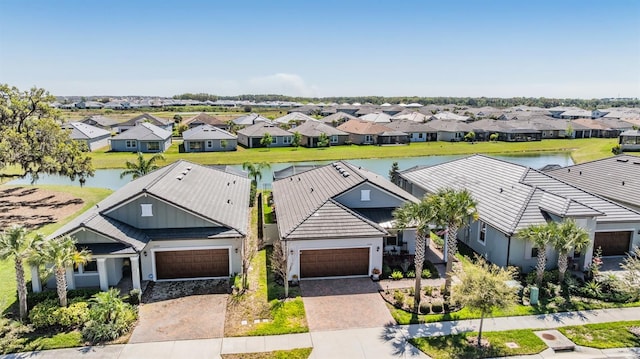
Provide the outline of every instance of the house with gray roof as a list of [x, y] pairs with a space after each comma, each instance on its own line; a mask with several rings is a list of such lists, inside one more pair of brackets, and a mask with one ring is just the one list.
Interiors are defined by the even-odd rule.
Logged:
[[432, 128], [437, 131], [437, 140], [439, 141], [454, 142], [463, 141], [465, 135], [469, 132], [474, 130], [470, 125], [466, 123], [461, 121], [447, 120], [442, 120], [432, 119], [426, 123]]
[[208, 152], [235, 151], [237, 148], [237, 137], [234, 135], [220, 128], [208, 124], [204, 124], [197, 127], [187, 130], [183, 132], [183, 143], [185, 152]]
[[316, 120], [310, 116], [300, 112], [291, 112], [274, 120], [278, 125], [288, 125], [286, 126], [294, 127], [303, 123], [310, 120]]
[[352, 119], [356, 119], [357, 117], [341, 112], [337, 112], [335, 113], [327, 116], [320, 119], [319, 121], [332, 126], [337, 127], [343, 123], [347, 121]]
[[109, 131], [80, 122], [71, 122], [62, 126], [63, 129], [70, 130], [70, 135], [71, 139], [85, 144], [88, 151], [93, 151], [97, 149], [105, 147], [109, 145], [109, 139], [111, 135], [110, 131]]
[[142, 114], [124, 122], [117, 124], [117, 132], [121, 133], [129, 130], [143, 123], [148, 123], [167, 131], [172, 132], [173, 128], [174, 121], [172, 120], [165, 119], [146, 113]]
[[418, 202], [417, 198], [391, 183], [383, 177], [343, 161], [339, 161], [273, 181], [273, 197], [277, 221], [278, 238], [285, 248], [289, 269], [288, 278], [292, 279], [294, 275], [302, 279], [324, 277], [355, 276], [368, 277], [374, 268], [381, 269], [385, 246], [399, 247], [409, 253], [415, 253], [415, 230], [406, 230], [400, 237], [393, 225], [392, 211], [408, 202]]
[[[640, 244], [640, 213], [578, 186], [562, 181], [551, 175], [523, 166], [481, 155], [476, 155], [432, 166], [411, 168], [400, 173], [400, 186], [418, 198], [445, 188], [468, 189], [478, 204], [479, 220], [460, 230], [457, 238], [492, 262], [501, 266], [514, 265], [527, 272], [535, 268], [537, 250], [533, 244], [517, 238], [514, 234], [520, 229], [550, 221], [561, 221], [568, 218], [573, 219], [588, 232], [591, 242], [584, 255], [575, 255], [571, 259], [575, 269], [585, 269], [591, 264], [594, 249], [601, 248], [604, 256], [621, 256]], [[557, 253], [550, 248], [546, 248], [549, 268], [557, 262]]]
[[132, 152], [155, 153], [160, 153], [166, 151], [171, 145], [172, 141], [171, 132], [146, 122], [143, 122], [138, 125], [113, 137], [110, 141], [111, 151], [118, 152]]
[[245, 127], [250, 126], [256, 124], [260, 122], [272, 123], [272, 121], [265, 117], [261, 115], [254, 113], [249, 113], [251, 114], [244, 115], [234, 119], [231, 121], [236, 125], [237, 125], [241, 127]]
[[359, 119], [370, 122], [379, 123], [387, 123], [391, 122], [391, 116], [384, 112], [373, 112], [359, 117]]
[[619, 155], [606, 158], [547, 171], [546, 173], [562, 181], [617, 202], [636, 210], [640, 211], [640, 157], [627, 155]]
[[[141, 289], [141, 281], [163, 281], [214, 278], [227, 278], [234, 273], [240, 273], [244, 240], [248, 230], [248, 213], [250, 182], [248, 178], [216, 169], [180, 160], [130, 182], [52, 234], [48, 239], [68, 235], [77, 240], [77, 247], [89, 250], [93, 258], [91, 262], [76, 269], [68, 268], [67, 273], [69, 289], [84, 287], [98, 287], [105, 290], [118, 284], [123, 277], [123, 273], [130, 273], [134, 289]], [[36, 274], [32, 280], [34, 292], [40, 291], [42, 287]]]
[[105, 116], [99, 115], [92, 115], [85, 118], [80, 122], [93, 126], [101, 128], [108, 131], [113, 132], [117, 126], [118, 122], [114, 119]]
[[621, 133], [619, 137], [619, 143], [623, 151], [640, 151], [640, 130], [628, 130]]
[[363, 145], [404, 144], [409, 143], [408, 134], [400, 131], [395, 130], [382, 124], [373, 122], [366, 121], [359, 119], [351, 119], [336, 128], [349, 134], [349, 141], [354, 144]]
[[296, 132], [301, 134], [302, 138], [301, 145], [307, 147], [318, 147], [318, 140], [321, 134], [326, 134], [329, 138], [330, 142], [330, 146], [343, 145], [349, 140], [349, 134], [345, 132], [319, 121], [314, 120], [312, 121], [308, 121], [296, 127], [289, 130], [290, 135]]
[[391, 122], [383, 125], [393, 130], [398, 131], [405, 133], [409, 136], [408, 139], [411, 142], [420, 142], [437, 141], [437, 131], [426, 123], [418, 122], [412, 120], [400, 119], [396, 119]]
[[293, 134], [277, 126], [270, 121], [268, 122], [259, 121], [253, 125], [249, 126], [237, 131], [238, 143], [246, 148], [250, 148], [265, 147], [260, 143], [266, 133], [270, 134], [273, 141], [270, 147], [286, 147], [291, 145], [293, 138]]
[[229, 126], [227, 122], [217, 117], [208, 114], [203, 112], [202, 113], [187, 119], [182, 123], [186, 124], [190, 129], [203, 125], [208, 125], [223, 129], [224, 130], [228, 130]]

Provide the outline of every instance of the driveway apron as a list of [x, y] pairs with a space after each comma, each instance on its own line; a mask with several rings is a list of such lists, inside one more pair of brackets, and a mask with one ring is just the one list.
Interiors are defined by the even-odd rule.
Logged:
[[[215, 281], [189, 281], [187, 282], [160, 282], [148, 289], [151, 293], [144, 292], [143, 303], [139, 308], [139, 321], [130, 338], [129, 343], [137, 343], [197, 339], [223, 338], [227, 298], [227, 294], [213, 294], [224, 290], [224, 284], [219, 284]], [[209, 292], [209, 294], [199, 294]]]
[[310, 331], [316, 331], [337, 330], [355, 328], [364, 328], [381, 327], [391, 323], [395, 324], [382, 298], [378, 292], [379, 286], [368, 278], [349, 278], [347, 279], [334, 279], [304, 280], [300, 282], [302, 295]]

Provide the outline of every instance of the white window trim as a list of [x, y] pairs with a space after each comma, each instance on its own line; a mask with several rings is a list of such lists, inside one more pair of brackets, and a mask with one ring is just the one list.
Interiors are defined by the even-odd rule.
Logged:
[[137, 141], [135, 140], [126, 140], [125, 143], [125, 147], [128, 148], [136, 148], [137, 146]]
[[[487, 236], [487, 225], [485, 222], [479, 221], [479, 228], [478, 233], [477, 242], [483, 245], [484, 246], [486, 246]], [[484, 241], [482, 240], [483, 226], [484, 228]]]
[[335, 144], [339, 142], [339, 138], [338, 135], [332, 135], [330, 141], [330, 143]]
[[77, 276], [97, 276], [99, 273], [97, 269], [94, 271], [85, 271], [84, 268], [84, 264], [79, 264], [77, 267], [77, 273], [74, 269], [74, 273], [73, 274]]

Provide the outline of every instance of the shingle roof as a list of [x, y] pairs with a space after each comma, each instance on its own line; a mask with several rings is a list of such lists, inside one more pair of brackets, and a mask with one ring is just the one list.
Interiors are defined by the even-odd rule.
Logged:
[[370, 113], [363, 116], [359, 117], [361, 120], [378, 123], [387, 123], [391, 122], [391, 116], [384, 112], [373, 112], [375, 113]]
[[447, 120], [439, 120], [435, 119], [428, 122], [427, 123], [429, 126], [439, 132], [467, 132], [473, 130], [472, 126], [464, 122], [459, 121]]
[[172, 136], [171, 132], [163, 129], [150, 123], [144, 122], [136, 126], [132, 127], [132, 128], [113, 137], [112, 140], [127, 140], [131, 139], [145, 141], [162, 140], [162, 141], [166, 140]]
[[156, 126], [166, 126], [174, 122], [171, 120], [160, 118], [147, 113], [145, 113], [119, 124], [122, 126], [134, 126], [141, 123], [150, 123]]
[[[303, 232], [309, 239], [321, 236], [339, 236], [343, 233], [348, 236], [354, 236], [345, 232], [348, 228], [344, 227], [336, 227], [336, 216], [346, 216], [345, 221], [353, 221], [357, 218], [367, 223], [370, 228], [373, 224], [349, 209], [333, 204], [326, 204], [329, 200], [363, 183], [370, 183], [408, 201], [418, 201], [415, 197], [391, 183], [383, 177], [357, 167], [345, 162], [340, 161], [278, 180], [273, 182], [274, 203], [277, 211], [279, 233], [286, 239], [295, 232], [295, 236], [299, 239]], [[319, 228], [314, 214], [322, 208], [322, 215], [333, 215], [333, 222], [321, 222], [327, 224], [323, 229]], [[314, 232], [308, 232], [306, 223], [300, 233], [295, 230], [311, 218]], [[383, 229], [373, 226], [378, 229], [378, 234], [385, 233]], [[336, 228], [338, 228], [340, 233], [336, 233]]]
[[621, 155], [607, 158], [549, 171], [546, 173], [560, 180], [599, 195], [622, 203], [626, 203], [640, 208], [640, 157], [627, 155]]
[[348, 135], [348, 134], [338, 129], [324, 123], [314, 120], [312, 121], [308, 121], [296, 127], [289, 130], [290, 133], [298, 132], [302, 135], [308, 137], [319, 137], [323, 133], [329, 136], [336, 135]]
[[193, 124], [206, 124], [215, 126], [226, 125], [225, 121], [219, 118], [215, 117], [203, 112], [186, 120], [184, 123], [188, 125]]
[[287, 131], [278, 127], [271, 123], [263, 122], [259, 122], [255, 124], [237, 131], [238, 134], [244, 135], [248, 137], [262, 137], [265, 133], [269, 133], [273, 136], [289, 136], [292, 134]]
[[297, 112], [292, 112], [285, 115], [275, 119], [274, 122], [282, 124], [287, 124], [290, 122], [294, 121], [305, 122], [311, 120], [315, 120], [315, 119], [303, 113]]
[[118, 123], [117, 122], [117, 121], [111, 118], [105, 116], [99, 115], [92, 115], [83, 119], [81, 122], [89, 121], [93, 121], [103, 127], [110, 127]]
[[373, 122], [366, 121], [358, 119], [353, 119], [344, 123], [336, 128], [340, 130], [348, 133], [365, 135], [363, 134], [375, 134], [373, 135], [381, 134], [385, 132], [392, 131], [392, 129], [383, 125]]
[[343, 112], [337, 112], [333, 114], [332, 114], [320, 119], [320, 121], [324, 123], [331, 124], [335, 121], [338, 122], [347, 121], [351, 119], [356, 119], [357, 117], [348, 114]]
[[267, 118], [255, 113], [251, 113], [234, 119], [232, 121], [235, 125], [250, 126], [257, 123], [262, 122], [272, 123], [272, 121]]
[[208, 124], [205, 124], [188, 130], [183, 132], [183, 139], [187, 141], [200, 140], [209, 140], [214, 139], [227, 140], [236, 139], [236, 136], [226, 131]]
[[640, 221], [640, 214], [597, 196], [562, 182], [546, 174], [527, 167], [480, 155], [475, 155], [429, 167], [417, 167], [401, 172], [401, 176], [430, 193], [434, 193], [440, 188], [468, 189], [477, 201], [480, 219], [506, 234], [510, 234], [533, 223], [540, 223], [545, 220], [543, 210], [562, 216], [598, 216], [597, 222]]
[[417, 122], [425, 122], [427, 121], [429, 117], [421, 113], [416, 111], [411, 111], [413, 112], [405, 113], [402, 112], [391, 117], [392, 122], [396, 121], [397, 120], [407, 120]]
[[406, 133], [412, 133], [423, 132], [427, 133], [430, 132], [434, 133], [438, 131], [433, 128], [426, 123], [419, 122], [415, 122], [411, 120], [406, 120], [398, 119], [391, 122], [383, 126]]
[[77, 140], [81, 140], [90, 139], [107, 136], [110, 136], [110, 132], [106, 130], [93, 126], [80, 122], [72, 122], [64, 125], [62, 128], [71, 129], [70, 138]]

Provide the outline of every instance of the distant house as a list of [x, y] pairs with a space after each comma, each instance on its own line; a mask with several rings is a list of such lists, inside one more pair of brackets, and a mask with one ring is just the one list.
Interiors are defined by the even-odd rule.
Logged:
[[75, 104], [75, 107], [79, 109], [100, 109], [104, 107], [104, 104], [100, 102], [92, 101], [82, 101]]
[[591, 119], [593, 114], [592, 111], [589, 111], [581, 109], [572, 109], [563, 112], [560, 114], [560, 118], [565, 119], [573, 120], [574, 119]]
[[80, 122], [71, 122], [62, 126], [62, 128], [71, 130], [70, 137], [75, 141], [84, 143], [89, 151], [91, 151], [108, 146], [111, 135], [109, 131], [96, 127]]
[[271, 123], [272, 121], [267, 118], [255, 113], [251, 113], [234, 119], [231, 121], [236, 125], [241, 127], [245, 127], [253, 125], [257, 123], [262, 122]]
[[318, 140], [321, 134], [326, 134], [330, 141], [330, 146], [343, 145], [348, 141], [349, 134], [331, 126], [315, 120], [313, 121], [308, 121], [288, 131], [292, 134], [296, 132], [301, 133], [302, 139], [302, 146], [309, 147], [318, 147]]
[[412, 112], [404, 113], [400, 113], [395, 115], [391, 117], [391, 121], [402, 120], [407, 120], [415, 122], [425, 122], [427, 121], [429, 117], [419, 112], [415, 111], [410, 111]]
[[462, 121], [448, 120], [437, 120], [435, 119], [428, 122], [427, 123], [430, 127], [437, 131], [437, 140], [440, 141], [452, 142], [463, 141], [465, 135], [474, 129], [470, 125]]
[[275, 119], [274, 122], [279, 125], [285, 125], [293, 128], [301, 124], [310, 120], [315, 120], [314, 118], [307, 115], [303, 113], [297, 112], [290, 112], [290, 113]]
[[409, 136], [408, 139], [411, 142], [420, 142], [437, 141], [437, 131], [426, 123], [418, 122], [412, 120], [400, 119], [396, 119], [389, 123], [383, 125], [395, 131], [399, 131], [405, 133]]
[[166, 130], [146, 122], [142, 122], [131, 129], [121, 133], [111, 139], [111, 150], [115, 152], [133, 152], [156, 153], [166, 151], [171, 145], [171, 137], [172, 133]]
[[370, 113], [366, 115], [359, 117], [359, 119], [370, 122], [379, 123], [387, 123], [391, 122], [391, 116], [384, 112], [373, 112], [375, 113]]
[[619, 143], [623, 151], [640, 151], [640, 130], [627, 130], [629, 131], [622, 132], [619, 137]]
[[440, 112], [433, 115], [431, 119], [434, 120], [448, 120], [465, 122], [470, 120], [472, 119], [468, 116], [459, 115], [452, 112], [446, 111], [442, 112]]
[[117, 126], [118, 122], [111, 118], [105, 116], [99, 115], [92, 115], [85, 118], [81, 121], [82, 123], [100, 128], [109, 131], [113, 131]]
[[173, 126], [174, 122], [171, 120], [160, 118], [147, 113], [145, 113], [129, 120], [118, 124], [117, 129], [118, 133], [124, 132], [133, 128], [138, 125], [144, 123], [148, 123], [167, 131], [171, 132], [173, 130]]
[[292, 133], [278, 127], [274, 124], [269, 122], [260, 121], [254, 124], [237, 131], [238, 143], [239, 144], [247, 148], [263, 147], [261, 141], [265, 134], [268, 133], [272, 136], [273, 141], [270, 147], [282, 147], [291, 146], [293, 135]]
[[220, 128], [218, 128], [208, 124], [204, 124], [183, 132], [184, 148], [185, 152], [205, 152], [228, 151], [233, 151], [237, 149], [237, 137], [234, 135]]
[[228, 130], [229, 126], [227, 122], [217, 117], [215, 117], [203, 112], [182, 122], [185, 124], [191, 129], [203, 125], [208, 125], [223, 129], [224, 130]]
[[349, 134], [349, 141], [354, 144], [363, 145], [369, 145], [374, 144], [378, 145], [387, 144], [403, 144], [409, 142], [408, 136], [405, 132], [398, 131], [381, 124], [365, 121], [358, 119], [351, 119], [336, 128]]
[[595, 120], [588, 118], [580, 118], [571, 121], [572, 125], [576, 127], [582, 127], [582, 133], [578, 130], [574, 131], [574, 138], [613, 138], [618, 137], [621, 131], [613, 128], [604, 123], [600, 120]]
[[357, 119], [357, 117], [341, 112], [337, 112], [335, 113], [327, 116], [320, 119], [319, 121], [320, 121], [331, 126], [336, 127], [349, 120], [353, 119]]

